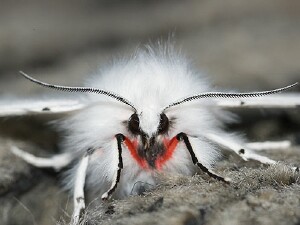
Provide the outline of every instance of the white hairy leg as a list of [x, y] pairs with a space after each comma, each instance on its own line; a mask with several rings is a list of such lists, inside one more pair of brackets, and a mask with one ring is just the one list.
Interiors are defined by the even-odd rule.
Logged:
[[281, 149], [285, 149], [291, 146], [291, 142], [289, 140], [286, 140], [282, 141], [271, 141], [259, 142], [255, 142], [245, 143], [246, 147], [252, 150], [258, 151], [265, 150]]
[[74, 194], [73, 198], [74, 204], [74, 208], [72, 217], [71, 224], [74, 225], [78, 224], [80, 217], [85, 207], [84, 189], [86, 176], [86, 171], [88, 166], [89, 158], [89, 154], [86, 154], [81, 160], [77, 169], [76, 176], [75, 174]]
[[0, 117], [14, 116], [39, 115], [63, 114], [76, 111], [84, 108], [86, 106], [79, 101], [74, 99], [58, 99], [58, 100], [46, 98], [42, 100], [38, 99], [21, 99], [9, 100], [1, 99], [0, 104]]
[[[283, 140], [285, 141], [272, 141], [258, 142], [246, 143], [247, 148], [249, 148], [252, 150], [259, 151], [266, 150], [281, 149], [285, 149], [290, 147], [291, 145], [291, 141], [287, 140]], [[294, 172], [299, 172], [299, 167], [291, 167]]]
[[203, 135], [205, 137], [209, 140], [221, 146], [229, 149], [233, 151], [246, 161], [247, 161], [250, 159], [258, 161], [264, 164], [274, 164], [277, 162], [265, 156], [262, 156], [256, 153], [252, 150], [248, 148], [247, 147], [246, 145], [242, 145], [234, 142], [232, 139], [214, 134], [210, 133]]
[[[28, 163], [37, 167], [41, 168], [45, 168], [47, 167], [56, 169], [54, 170], [59, 170], [68, 165], [73, 159], [70, 153], [66, 153], [55, 155], [50, 158], [45, 158], [37, 157], [20, 149], [16, 146], [12, 146], [11, 151], [16, 155], [21, 158]], [[81, 213], [85, 208], [84, 192], [84, 188], [87, 166], [88, 166], [89, 154], [87, 153], [82, 159], [79, 165], [75, 176], [74, 195], [74, 208], [71, 225], [72, 224], [74, 225], [78, 223]]]
[[103, 194], [102, 193], [101, 199], [103, 200], [107, 200], [109, 197], [112, 190], [113, 190], [117, 183], [117, 180], [118, 172], [116, 171], [115, 170], [112, 183], [110, 188]]
[[70, 153], [66, 153], [58, 154], [48, 158], [37, 157], [27, 152], [22, 150], [15, 146], [12, 146], [11, 149], [12, 153], [21, 158], [28, 163], [34, 166], [41, 168], [52, 168], [58, 171], [60, 170], [69, 164], [70, 164], [73, 159], [72, 155]]
[[270, 96], [266, 96], [261, 98], [249, 98], [241, 100], [242, 99], [219, 99], [215, 100], [216, 104], [221, 107], [224, 108], [277, 108], [295, 108], [299, 106], [300, 106], [300, 94], [296, 93], [285, 93], [283, 94]]

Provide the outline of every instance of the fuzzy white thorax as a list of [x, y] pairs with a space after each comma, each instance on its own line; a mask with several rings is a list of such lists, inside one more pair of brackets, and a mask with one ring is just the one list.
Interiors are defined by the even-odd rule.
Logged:
[[155, 135], [157, 131], [158, 126], [160, 121], [160, 116], [159, 109], [150, 106], [146, 108], [139, 114], [140, 122], [140, 128], [150, 137]]

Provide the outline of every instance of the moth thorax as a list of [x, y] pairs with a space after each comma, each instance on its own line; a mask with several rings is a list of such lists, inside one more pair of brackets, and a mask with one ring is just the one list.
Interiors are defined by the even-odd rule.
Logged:
[[140, 120], [140, 128], [150, 137], [157, 133], [157, 131], [160, 121], [160, 114], [157, 110], [147, 109], [148, 110], [144, 110], [139, 116]]

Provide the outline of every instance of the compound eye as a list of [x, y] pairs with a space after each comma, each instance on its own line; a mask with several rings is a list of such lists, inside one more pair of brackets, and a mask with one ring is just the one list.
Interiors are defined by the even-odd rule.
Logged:
[[133, 134], [137, 134], [140, 133], [139, 122], [139, 118], [137, 114], [135, 113], [133, 114], [132, 114], [128, 122], [128, 127], [129, 131], [133, 133]]
[[168, 131], [169, 127], [169, 120], [167, 116], [163, 113], [161, 114], [160, 115], [160, 122], [158, 128], [158, 133], [161, 134], [166, 133]]

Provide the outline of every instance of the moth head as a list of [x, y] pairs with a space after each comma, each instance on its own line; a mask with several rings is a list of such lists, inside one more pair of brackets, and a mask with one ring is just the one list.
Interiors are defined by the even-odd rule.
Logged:
[[127, 124], [128, 130], [138, 141], [137, 152], [141, 158], [145, 158], [150, 166], [155, 167], [155, 163], [158, 157], [161, 153], [165, 151], [164, 136], [167, 135], [170, 127], [170, 123], [169, 119], [165, 113], [156, 114], [150, 110], [146, 110], [141, 113], [133, 113], [130, 117]]
[[169, 130], [169, 123], [170, 125], [169, 119], [165, 113], [163, 112], [159, 114], [152, 113], [148, 111], [143, 112], [139, 114], [135, 112], [131, 115], [128, 121], [128, 129], [131, 134], [135, 135], [139, 135], [147, 137], [152, 137], [154, 136], [167, 134]]

